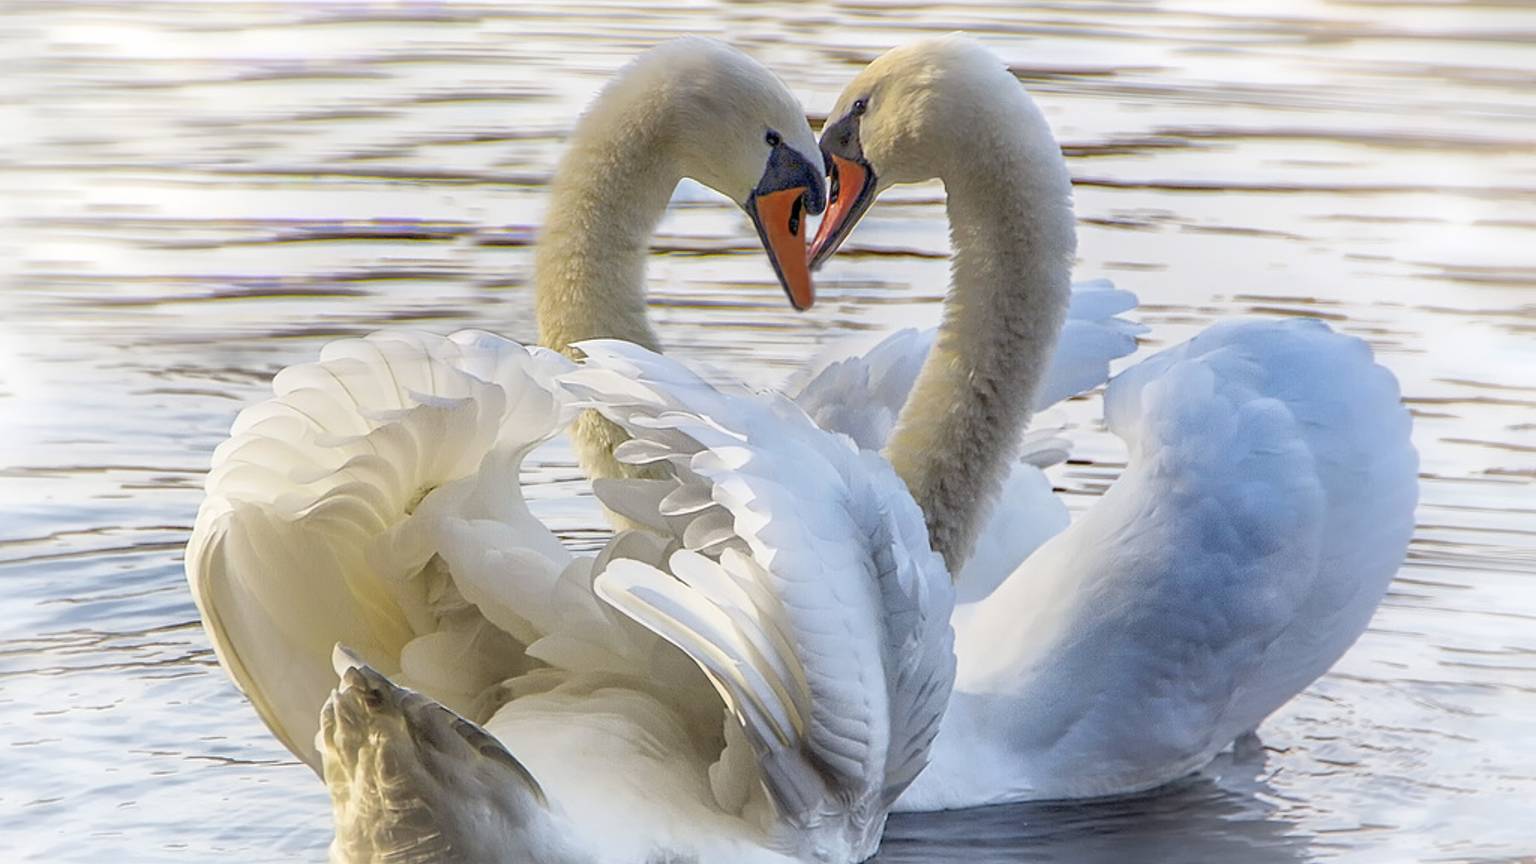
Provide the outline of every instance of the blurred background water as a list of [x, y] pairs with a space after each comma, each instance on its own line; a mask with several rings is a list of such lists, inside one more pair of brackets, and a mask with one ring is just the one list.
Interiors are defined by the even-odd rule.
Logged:
[[[216, 665], [184, 582], [181, 559], [209, 456], [239, 407], [261, 397], [276, 369], [315, 357], [324, 341], [385, 327], [484, 328], [531, 341], [530, 245], [543, 214], [551, 168], [582, 105], [621, 64], [655, 40], [690, 32], [727, 38], [778, 70], [818, 122], [844, 83], [881, 50], [924, 34], [967, 29], [999, 52], [1045, 107], [1076, 177], [1082, 278], [1105, 274], [1140, 295], [1151, 347], [1180, 341], [1219, 317], [1310, 314], [1367, 339], [1402, 380], [1423, 458], [1423, 502], [1410, 555], [1371, 629], [1339, 666], [1262, 727], [1263, 749], [1231, 755], [1170, 791], [1123, 801], [1019, 807], [893, 820], [881, 861], [1510, 861], [1536, 847], [1536, 280], [1536, 6], [1522, 0], [1383, 0], [808, 3], [693, 2], [519, 3], [8, 0], [0, 9], [0, 262], [0, 793], [0, 860], [322, 861], [329, 838], [329, 806], [320, 784], [273, 740]], [[773, 386], [830, 339], [934, 314], [947, 278], [941, 189], [915, 186], [886, 195], [822, 277], [814, 311], [790, 312], [742, 214], [712, 193], [685, 183], [661, 227], [649, 273], [652, 311], [668, 351]], [[1068, 405], [1076, 458], [1053, 476], [1075, 510], [1088, 506], [1117, 474], [1124, 456], [1090, 396]], [[593, 544], [603, 525], [567, 450], [552, 446], [530, 465], [533, 505], [575, 543]]]

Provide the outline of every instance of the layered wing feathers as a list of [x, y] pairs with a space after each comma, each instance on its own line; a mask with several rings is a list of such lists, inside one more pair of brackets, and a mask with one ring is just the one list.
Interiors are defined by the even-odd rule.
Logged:
[[386, 674], [406, 673], [404, 679], [462, 712], [482, 686], [518, 668], [523, 644], [557, 628], [560, 618], [550, 600], [573, 563], [556, 538], [528, 513], [519, 491], [517, 469], [527, 452], [562, 427], [571, 413], [553, 379], [572, 365], [557, 355], [470, 330], [447, 338], [408, 333], [381, 334], [327, 345], [319, 362], [287, 368], [274, 379], [274, 397], [240, 413], [229, 439], [216, 450], [186, 558], [189, 582], [220, 661], [282, 742], [318, 771], [320, 757], [312, 744], [321, 706], [335, 681], [329, 656], [335, 643], [346, 643]]
[[621, 459], [669, 465], [667, 480], [619, 481], [598, 493], [621, 512], [655, 502], [678, 547], [663, 567], [615, 560], [597, 580], [599, 594], [683, 650], [704, 669], [746, 732], [774, 801], [790, 818], [807, 819], [834, 797], [880, 813], [920, 769], [947, 700], [953, 672], [949, 615], [953, 596], [941, 560], [929, 549], [922, 516], [886, 462], [818, 428], [794, 405], [779, 397], [750, 398], [721, 394], [672, 362], [621, 342], [584, 343], [590, 364], [563, 380], [634, 437], [617, 455]]

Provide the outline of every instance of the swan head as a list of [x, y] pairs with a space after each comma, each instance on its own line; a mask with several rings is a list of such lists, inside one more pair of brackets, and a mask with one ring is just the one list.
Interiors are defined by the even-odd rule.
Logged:
[[1022, 95], [1022, 88], [998, 58], [975, 41], [958, 33], [942, 37], [922, 40], [890, 50], [873, 61], [841, 92], [819, 142], [832, 183], [829, 204], [811, 247], [811, 268], [816, 268], [834, 253], [880, 192], [893, 185], [947, 177], [957, 166], [957, 160], [989, 158], [984, 140], [1003, 99], [1010, 94]]
[[752, 221], [778, 277], [794, 308], [803, 310], [812, 304], [815, 296], [807, 263], [806, 217], [822, 213], [826, 203], [824, 167], [818, 144], [807, 122], [804, 109], [786, 85], [762, 64], [729, 45], [705, 38], [689, 37], [663, 43], [640, 57], [616, 86], [630, 90], [641, 109], [656, 112], [664, 137], [656, 143], [670, 151], [679, 173], [723, 194], [740, 206]]

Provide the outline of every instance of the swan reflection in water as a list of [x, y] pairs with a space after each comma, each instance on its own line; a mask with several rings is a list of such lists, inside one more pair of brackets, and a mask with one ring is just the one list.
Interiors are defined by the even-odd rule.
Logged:
[[1234, 750], [1224, 751], [1200, 773], [1145, 794], [1094, 800], [1007, 804], [961, 811], [898, 814], [890, 820], [875, 864], [930, 864], [937, 861], [963, 861], [969, 864], [1122, 864], [1129, 861], [1176, 861], [1182, 864], [1283, 864], [1310, 860], [1318, 848], [1269, 802], [1279, 796], [1266, 781], [1266, 752], [1249, 739]]

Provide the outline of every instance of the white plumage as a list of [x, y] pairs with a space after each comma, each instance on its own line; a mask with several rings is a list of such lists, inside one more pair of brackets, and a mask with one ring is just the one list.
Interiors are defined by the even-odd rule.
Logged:
[[[418, 855], [487, 862], [519, 851], [534, 860], [640, 861], [662, 853], [713, 860], [861, 860], [874, 852], [887, 811], [923, 766], [953, 681], [950, 579], [928, 546], [920, 514], [886, 463], [817, 428], [792, 403], [721, 395], [675, 364], [626, 343], [583, 343], [590, 362], [579, 371], [557, 355], [474, 332], [447, 338], [390, 334], [334, 344], [321, 361], [280, 375], [275, 399], [245, 411], [220, 459], [188, 559], [194, 588], [222, 660], [279, 737], [324, 773], [337, 811], [337, 861]], [[574, 413], [567, 387], [633, 436], [617, 457], [649, 464], [662, 479], [612, 480], [603, 491], [620, 512], [662, 490], [657, 533], [621, 533], [600, 556], [573, 557], [525, 508], [516, 479], [523, 456]], [[331, 646], [345, 637], [360, 647], [334, 657]]]
[[[525, 508], [517, 476], [523, 456], [578, 415], [560, 378], [574, 367], [560, 355], [472, 332], [448, 338], [383, 334], [329, 345], [320, 362], [283, 371], [274, 399], [243, 412], [208, 477], [208, 494], [188, 549], [188, 577], [221, 661], [281, 741], [326, 777], [335, 810], [334, 860], [645, 861], [660, 859], [859, 861], [874, 853], [888, 809], [921, 769], [952, 685], [951, 584], [939, 558], [929, 550], [920, 514], [886, 464], [815, 427], [787, 401], [763, 409], [713, 393], [685, 371], [630, 345], [586, 346], [628, 377], [592, 364], [574, 379], [608, 420], [572, 429], [601, 474], [617, 459], [648, 464], [643, 479], [600, 482], [602, 497], [653, 531], [618, 535], [599, 556], [573, 556]], [[777, 257], [804, 243], [798, 207], [820, 209], [819, 158], [799, 104], [766, 69], [726, 46], [694, 38], [660, 46], [631, 65], [593, 105], [561, 166], [539, 260], [540, 326], [550, 343], [576, 354], [575, 339], [614, 330], [647, 341], [639, 293], [646, 237], [680, 177], [692, 175], [742, 204]], [[806, 300], [803, 262], [774, 259], [788, 292]], [[777, 476], [784, 466], [813, 458], [823, 474]], [[816, 503], [815, 524], [798, 525], [794, 504]], [[794, 461], [769, 449], [772, 441], [797, 442]]]
[[[723, 395], [675, 364], [625, 342], [581, 343], [590, 365], [566, 378], [567, 385], [592, 394], [595, 407], [634, 436], [615, 452], [619, 459], [667, 466], [668, 479], [616, 481], [615, 486], [662, 486], [665, 493], [658, 508], [684, 547], [669, 557], [670, 577], [652, 563], [618, 562], [598, 577], [598, 593], [619, 609], [679, 647], [703, 667], [737, 718], [762, 765], [764, 783], [778, 810], [811, 825], [830, 818], [827, 801], [846, 802], [854, 852], [873, 853], [886, 811], [921, 769], [948, 698], [953, 662], [949, 618], [954, 596], [941, 561], [929, 550], [921, 516], [887, 462], [820, 429], [787, 400]], [[633, 519], [649, 514], [625, 512], [623, 499], [607, 494], [605, 500]]]
[[[314, 769], [320, 766], [314, 740], [320, 704], [336, 683], [330, 659], [332, 646], [341, 641], [389, 674], [407, 671], [407, 680], [441, 674], [443, 652], [482, 679], [495, 680], [517, 667], [500, 640], [485, 631], [482, 614], [442, 577], [432, 554], [402, 523], [425, 506], [424, 519], [452, 498], [460, 511], [495, 525], [495, 534], [518, 537], [515, 552], [542, 572], [558, 571], [570, 557], [506, 488], [516, 489], [516, 467], [528, 449], [556, 432], [568, 417], [551, 396], [553, 375], [570, 364], [549, 351], [510, 351], [488, 334], [465, 332], [448, 339], [396, 332], [331, 344], [317, 363], [287, 368], [274, 379], [275, 398], [240, 412], [229, 440], [217, 448], [187, 555], [189, 581], [220, 660], [280, 740]], [[474, 555], [497, 556], [497, 544], [476, 542]], [[454, 708], [468, 708], [443, 692]]]
[[[860, 448], [878, 450], [886, 445], [938, 334], [937, 328], [905, 328], [872, 340], [856, 338], [837, 343], [799, 374], [805, 379], [794, 399], [821, 427], [848, 435]], [[1106, 278], [1073, 284], [1067, 316], [1031, 409], [1037, 413], [1101, 385], [1109, 379], [1111, 362], [1134, 352], [1144, 327], [1119, 316], [1135, 309], [1137, 298], [1131, 292], [1118, 289]]]
[[1131, 449], [1127, 470], [1098, 503], [1027, 559], [990, 596], [957, 612], [958, 687], [929, 769], [902, 802], [903, 809], [928, 810], [1021, 800], [1122, 794], [1159, 786], [1201, 766], [1327, 670], [1363, 630], [1398, 566], [1412, 530], [1416, 491], [1416, 459], [1395, 381], [1356, 339], [1338, 336], [1316, 321], [1252, 321], [1220, 325], [1117, 376], [1105, 396], [1110, 427]]
[[[1413, 526], [1418, 464], [1396, 382], [1363, 344], [1313, 320], [1222, 323], [1123, 372], [1105, 391], [1105, 420], [1130, 449], [1127, 470], [1101, 499], [1068, 528], [1064, 508], [1020, 466], [996, 480], [984, 464], [998, 430], [1061, 396], [1096, 384], [1131, 332], [1111, 317], [1129, 307], [1109, 290], [1062, 292], [1063, 274], [1049, 264], [1073, 247], [1061, 156], [1038, 111], [996, 58], [963, 37], [945, 37], [895, 49], [875, 61], [843, 91], [822, 145], [870, 196], [891, 183], [940, 177], [946, 185], [955, 253], [950, 303], [937, 338], [949, 351], [916, 371], [919, 337], [901, 333], [865, 356], [833, 366], [805, 390], [827, 417], [884, 443], [934, 526], [942, 529], [953, 568], [972, 529], [979, 549], [960, 570], [956, 690], [928, 768], [899, 805], [925, 811], [1023, 800], [1124, 794], [1155, 787], [1196, 769], [1326, 671], [1362, 632], [1401, 561]], [[834, 199], [815, 243], [819, 259], [829, 255], [869, 202]], [[849, 392], [864, 376], [878, 398], [862, 425], [845, 404], [816, 392], [818, 384]], [[1063, 342], [1018, 336], [1033, 315], [1048, 319], [1064, 313]], [[1010, 403], [1017, 413], [999, 419], [988, 404]]]

